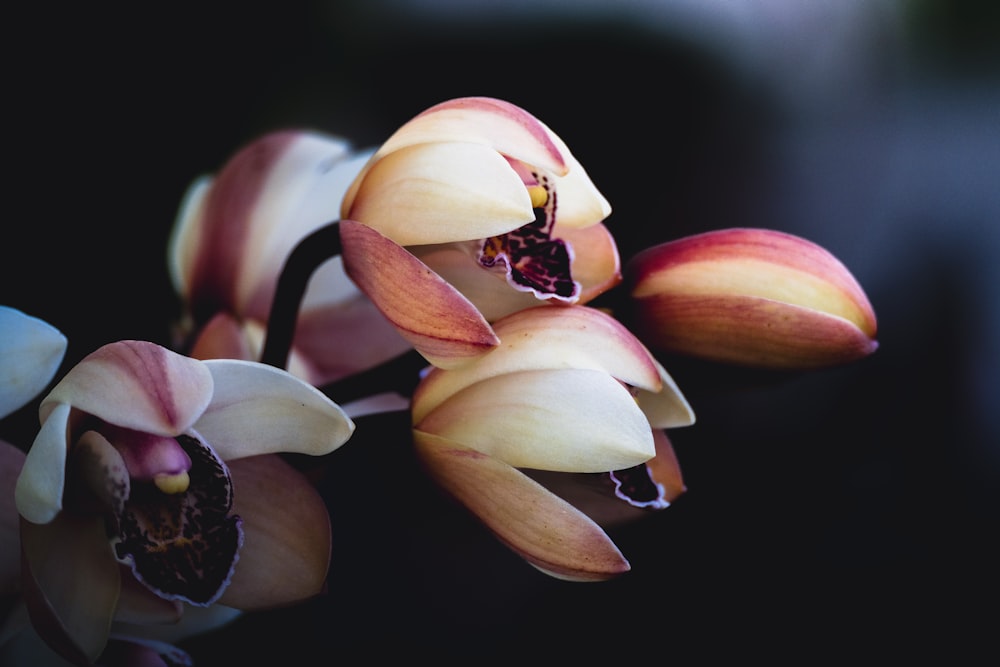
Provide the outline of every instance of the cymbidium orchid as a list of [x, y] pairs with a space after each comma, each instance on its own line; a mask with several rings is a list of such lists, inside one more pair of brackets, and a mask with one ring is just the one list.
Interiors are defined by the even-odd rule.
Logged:
[[605, 312], [585, 306], [558, 308], [539, 306], [503, 317], [494, 324], [500, 342], [494, 350], [457, 369], [432, 368], [417, 387], [411, 404], [415, 448], [431, 477], [481, 519], [498, 538], [539, 569], [555, 577], [581, 581], [608, 579], [629, 570], [629, 563], [598, 523], [520, 469], [576, 473], [622, 473], [618, 480], [632, 482], [642, 473], [654, 494], [639, 499], [618, 488], [620, 500], [649, 507], [664, 507], [684, 489], [665, 429], [693, 424], [694, 413], [666, 371], [628, 330]]
[[[180, 327], [187, 353], [196, 358], [232, 358], [259, 361], [279, 276], [290, 253], [303, 238], [337, 219], [344, 192], [371, 152], [353, 152], [350, 145], [340, 138], [309, 131], [289, 130], [265, 134], [233, 155], [216, 176], [196, 179], [186, 194], [170, 240], [169, 265], [174, 286], [184, 302], [185, 318]], [[314, 385], [322, 385], [373, 366], [410, 349], [406, 342], [344, 273], [342, 259], [329, 253], [311, 276], [300, 302], [295, 302], [297, 320], [286, 369]]]
[[186, 608], [218, 605], [245, 610], [290, 604], [322, 591], [330, 561], [330, 521], [321, 498], [306, 477], [276, 455], [282, 451], [321, 455], [336, 449], [352, 435], [354, 424], [339, 407], [317, 389], [285, 371], [261, 363], [227, 359], [198, 361], [145, 341], [121, 341], [100, 347], [71, 369], [39, 403], [40, 430], [28, 453], [14, 493], [21, 520], [24, 596], [35, 628], [57, 652], [79, 665], [97, 659], [118, 624], [177, 623]]
[[871, 354], [877, 347], [875, 314], [865, 292], [843, 263], [821, 246], [797, 236], [769, 229], [735, 228], [701, 233], [651, 247], [631, 258], [625, 268], [625, 285], [630, 301], [628, 324], [647, 345], [656, 351], [681, 353], [720, 362], [772, 369], [805, 370], [852, 362]]
[[456, 367], [499, 344], [490, 323], [510, 313], [542, 303], [585, 303], [621, 281], [617, 247], [603, 222], [612, 209], [562, 140], [537, 118], [509, 102], [483, 97], [452, 99], [425, 110], [399, 128], [372, 156], [346, 192], [340, 212], [345, 267], [349, 275], [427, 360], [440, 367]]

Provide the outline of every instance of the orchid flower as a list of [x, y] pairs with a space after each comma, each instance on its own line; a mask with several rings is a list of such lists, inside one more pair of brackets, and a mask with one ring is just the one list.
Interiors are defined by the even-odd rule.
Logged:
[[650, 507], [663, 507], [682, 490], [675, 457], [663, 430], [693, 424], [694, 413], [667, 372], [626, 328], [604, 312], [585, 306], [558, 308], [539, 306], [509, 315], [493, 324], [501, 343], [492, 351], [457, 369], [432, 368], [417, 387], [411, 403], [415, 450], [432, 478], [482, 520], [504, 542], [534, 566], [555, 577], [576, 580], [602, 580], [628, 571], [628, 562], [597, 522], [519, 469], [571, 473], [605, 473], [645, 466], [655, 496], [637, 499], [618, 488], [621, 499]]
[[330, 524], [324, 503], [307, 478], [276, 455], [284, 451], [323, 456], [349, 439], [355, 424], [317, 388], [273, 366], [242, 360], [196, 360], [144, 341], [119, 341], [97, 349], [69, 371], [39, 403], [40, 429], [28, 453], [14, 492], [21, 518], [25, 600], [36, 630], [61, 656], [84, 665], [99, 657], [116, 625], [178, 621], [187, 607], [222, 606], [245, 610], [289, 604], [322, 591], [330, 559]]
[[[260, 361], [277, 282], [288, 255], [304, 237], [337, 219], [343, 192], [372, 151], [355, 153], [344, 139], [312, 132], [282, 131], [264, 135], [233, 155], [216, 176], [197, 179], [188, 189], [169, 242], [169, 266], [175, 289], [183, 299], [187, 317], [180, 327], [189, 355], [198, 359], [229, 358]], [[317, 387], [363, 370], [411, 349], [344, 272], [342, 257], [332, 256], [313, 273], [302, 298], [286, 369]]]
[[427, 109], [399, 128], [370, 158], [346, 192], [341, 209], [341, 231], [346, 272], [429, 362], [442, 367], [456, 367], [499, 344], [490, 323], [515, 311], [545, 303], [585, 303], [617, 284], [621, 278], [617, 246], [602, 221], [610, 214], [610, 206], [560, 138], [538, 119], [510, 102], [484, 97], [453, 99]]
[[653, 350], [685, 354], [725, 363], [773, 369], [805, 370], [852, 362], [876, 351], [876, 317], [865, 292], [843, 263], [825, 249], [806, 239], [770, 229], [734, 228], [697, 234], [648, 248], [630, 259], [626, 266], [626, 285], [631, 303], [628, 325]]

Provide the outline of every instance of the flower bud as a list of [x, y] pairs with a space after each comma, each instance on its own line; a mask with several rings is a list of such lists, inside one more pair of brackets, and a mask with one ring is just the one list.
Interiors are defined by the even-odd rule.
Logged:
[[766, 229], [734, 228], [693, 235], [649, 248], [634, 256], [625, 267], [624, 278], [630, 301], [629, 325], [644, 343], [656, 351], [684, 354], [721, 362], [769, 369], [806, 370], [851, 362], [871, 354], [877, 347], [875, 314], [864, 292], [847, 268], [824, 248], [794, 235]]

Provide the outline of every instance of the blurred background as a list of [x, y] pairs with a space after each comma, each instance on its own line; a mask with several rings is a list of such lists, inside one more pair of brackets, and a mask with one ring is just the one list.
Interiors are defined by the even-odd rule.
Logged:
[[[643, 247], [691, 233], [735, 226], [769, 227], [805, 236], [839, 257], [864, 286], [879, 318], [880, 350], [859, 364], [806, 375], [761, 376], [682, 359], [664, 361], [698, 414], [698, 424], [671, 433], [689, 491], [668, 510], [610, 532], [634, 568], [618, 581], [583, 585], [554, 581], [533, 570], [425, 482], [407, 457], [405, 418], [360, 423], [325, 488], [335, 534], [328, 594], [304, 606], [247, 616], [216, 634], [185, 643], [199, 665], [282, 659], [290, 664], [328, 664], [348, 656], [465, 659], [542, 655], [572, 660], [611, 650], [620, 660], [729, 658], [808, 663], [832, 655], [901, 661], [940, 647], [960, 664], [962, 654], [995, 653], [1000, 462], [1000, 7], [989, 0], [756, 0], [545, 0], [480, 3], [455, 0], [314, 0], [251, 7], [240, 3], [143, 4], [14, 10], [8, 27], [22, 38], [7, 59], [6, 215], [0, 301], [55, 324], [70, 338], [65, 369], [103, 343], [134, 337], [166, 344], [178, 306], [167, 277], [165, 247], [182, 195], [194, 177], [217, 170], [241, 145], [274, 128], [305, 127], [347, 137], [361, 147], [378, 144], [407, 119], [439, 101], [470, 94], [504, 98], [534, 113], [564, 139], [615, 209], [608, 221], [625, 260]], [[34, 415], [23, 411], [7, 422], [0, 436], [15, 440], [34, 427]]]

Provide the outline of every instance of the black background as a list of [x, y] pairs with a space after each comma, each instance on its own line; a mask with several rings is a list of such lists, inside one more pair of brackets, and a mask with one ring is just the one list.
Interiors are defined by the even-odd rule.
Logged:
[[[334, 664], [349, 657], [460, 658], [554, 656], [573, 661], [613, 649], [622, 661], [723, 657], [808, 663], [832, 654], [898, 661], [942, 647], [953, 655], [995, 650], [1000, 464], [1000, 340], [1000, 201], [1000, 92], [995, 8], [989, 2], [918, 2], [908, 12], [878, 19], [864, 37], [838, 44], [829, 25], [819, 27], [830, 68], [809, 70], [817, 51], [764, 40], [753, 63], [682, 25], [666, 30], [617, 17], [588, 20], [537, 11], [514, 20], [453, 21], [388, 14], [390, 3], [308, 2], [263, 8], [184, 5], [61, 8], [10, 17], [9, 30], [20, 35], [6, 66], [5, 216], [0, 301], [53, 323], [70, 338], [64, 370], [101, 344], [131, 337], [166, 343], [178, 306], [166, 273], [165, 244], [183, 193], [195, 176], [217, 170], [240, 145], [273, 128], [306, 127], [346, 136], [360, 146], [374, 145], [423, 108], [452, 97], [481, 94], [504, 98], [532, 112], [562, 136], [614, 207], [609, 222], [625, 259], [642, 247], [698, 231], [734, 226], [772, 227], [811, 238], [841, 258], [865, 287], [879, 317], [880, 350], [858, 364], [806, 375], [769, 376], [676, 359], [664, 360], [698, 414], [697, 425], [671, 433], [690, 490], [667, 511], [610, 532], [634, 568], [618, 581], [572, 585], [537, 573], [436, 492], [413, 466], [407, 452], [405, 419], [360, 420], [357, 435], [337, 453], [325, 487], [335, 532], [328, 594], [303, 606], [248, 616], [216, 634], [185, 643], [199, 665], [259, 660], [295, 664]], [[25, 443], [34, 417], [29, 407], [6, 422], [2, 436]]]

